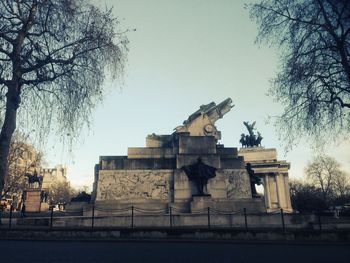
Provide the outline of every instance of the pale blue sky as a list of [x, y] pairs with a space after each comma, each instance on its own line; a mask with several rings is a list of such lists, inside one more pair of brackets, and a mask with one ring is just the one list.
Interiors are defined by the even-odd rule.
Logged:
[[[313, 157], [308, 145], [300, 146], [285, 155], [272, 125], [266, 123], [269, 115], [277, 115], [281, 110], [281, 106], [275, 103], [266, 94], [270, 86], [269, 81], [277, 71], [277, 56], [272, 49], [257, 46], [254, 42], [256, 34], [256, 25], [249, 20], [248, 11], [243, 8], [243, 4], [250, 1], [236, 0], [115, 0], [99, 1], [94, 2], [102, 3], [106, 2], [107, 6], [114, 6], [114, 13], [122, 20], [121, 24], [122, 28], [137, 28], [136, 32], [129, 33], [130, 49], [123, 83], [106, 81], [108, 91], [104, 102], [95, 110], [90, 133], [85, 132], [84, 139], [73, 148], [73, 158], [57, 147], [49, 147], [48, 158], [49, 164], [62, 163], [68, 164], [69, 180], [76, 186], [91, 185], [93, 180], [93, 168], [100, 155], [126, 155], [128, 147], [145, 146], [145, 137], [153, 132], [157, 134], [169, 134], [201, 105], [214, 101], [218, 103], [230, 96], [235, 106], [225, 117], [217, 122], [218, 129], [222, 131], [222, 143], [229, 147], [239, 147], [240, 134], [246, 131], [242, 121], [257, 121], [256, 127], [264, 137], [262, 144], [267, 148], [277, 148], [280, 158], [291, 162], [290, 178], [301, 177], [307, 161]], [[342, 163], [346, 169], [350, 172], [350, 143], [329, 147], [329, 154]]]

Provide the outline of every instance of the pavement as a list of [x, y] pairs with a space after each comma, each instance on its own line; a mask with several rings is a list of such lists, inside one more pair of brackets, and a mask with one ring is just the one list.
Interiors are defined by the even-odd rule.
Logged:
[[0, 240], [1, 253], [0, 258], [0, 262], [8, 263], [15, 262], [25, 263], [26, 262], [49, 262], [51, 263], [62, 262], [68, 263], [73, 262], [82, 262], [86, 263], [91, 262], [140, 262], [144, 263], [153, 262], [163, 262], [167, 263], [178, 262], [210, 263], [251, 262], [257, 263], [264, 262], [281, 262], [286, 263], [291, 262], [295, 263], [310, 262], [320, 263], [327, 262], [349, 262], [350, 258], [350, 249], [349, 245], [312, 244], [305, 245], [295, 244], [281, 244], [261, 243], [257, 244], [249, 243], [201, 242], [145, 241], [121, 241], [117, 242], [93, 241], [32, 241], [14, 240], [8, 241], [4, 240]]

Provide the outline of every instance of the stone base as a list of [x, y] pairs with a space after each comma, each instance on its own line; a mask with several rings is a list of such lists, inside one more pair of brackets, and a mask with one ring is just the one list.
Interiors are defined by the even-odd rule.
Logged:
[[25, 207], [25, 211], [28, 212], [40, 212], [41, 210], [41, 190], [39, 189], [28, 189], [26, 190]]
[[47, 203], [41, 203], [40, 207], [40, 211], [49, 211], [49, 204]]
[[191, 211], [192, 213], [200, 210], [206, 209], [209, 207], [213, 207], [213, 201], [211, 195], [205, 195], [201, 196], [193, 196], [193, 200], [191, 203]]
[[263, 198], [251, 198], [235, 200], [222, 200], [214, 199], [210, 196], [194, 196], [191, 205], [191, 211], [192, 213], [197, 211], [206, 209], [209, 207], [216, 210], [224, 212], [236, 212], [241, 211], [242, 213], [244, 208], [249, 212], [266, 212], [266, 209]]
[[134, 206], [134, 214], [150, 211], [168, 211], [169, 203], [165, 201], [159, 200], [132, 199], [128, 200], [112, 200], [96, 201], [94, 205], [95, 205], [95, 215], [101, 215], [106, 214], [106, 211], [111, 214], [115, 213], [116, 214], [131, 214], [132, 208]]

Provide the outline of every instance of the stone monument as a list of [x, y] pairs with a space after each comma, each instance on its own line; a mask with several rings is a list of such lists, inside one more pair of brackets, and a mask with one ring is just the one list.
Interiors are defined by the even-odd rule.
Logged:
[[[261, 142], [263, 138], [258, 131], [256, 136], [254, 132], [256, 121], [249, 125], [249, 122], [242, 123], [245, 125], [249, 133], [249, 135], [242, 134], [240, 141], [243, 147], [239, 150], [238, 155], [244, 157], [247, 169], [251, 177], [251, 183], [253, 180], [257, 184], [262, 184], [264, 189], [264, 196], [267, 212], [273, 212], [282, 209], [287, 212], [292, 212], [289, 185], [289, 180], [288, 171], [290, 167], [290, 164], [283, 160], [277, 160], [277, 150], [272, 148], [268, 149], [261, 146]], [[256, 195], [255, 187], [252, 183], [252, 193]]]
[[35, 170], [33, 174], [29, 173], [24, 174], [28, 179], [28, 186], [23, 195], [23, 199], [25, 206], [25, 211], [28, 212], [35, 212], [46, 211], [48, 210], [48, 206], [47, 201], [48, 196], [47, 192], [42, 190], [42, 188], [43, 176], [39, 176]]
[[[252, 187], [257, 181], [252, 182], [251, 176], [248, 172], [243, 155], [238, 153], [237, 148], [225, 147], [217, 142], [222, 136], [215, 123], [232, 109], [232, 100], [228, 98], [219, 104], [212, 102], [202, 106], [185, 120], [181, 126], [177, 126], [172, 134], [166, 135], [151, 134], [146, 137], [146, 147], [134, 147], [128, 148], [127, 156], [100, 156], [99, 162], [95, 167], [95, 179], [93, 187], [92, 200], [96, 208], [119, 209], [133, 206], [145, 209], [167, 209], [171, 206], [183, 212], [191, 213], [208, 207], [223, 211], [236, 211], [245, 208], [250, 211], [266, 212], [265, 199], [252, 192]], [[255, 169], [254, 162], [251, 169]]]

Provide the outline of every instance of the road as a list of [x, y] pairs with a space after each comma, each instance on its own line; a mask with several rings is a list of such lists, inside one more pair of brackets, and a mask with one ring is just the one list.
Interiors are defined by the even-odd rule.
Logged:
[[343, 245], [303, 245], [269, 244], [249, 244], [206, 242], [129, 242], [92, 242], [70, 241], [8, 241], [0, 240], [1, 253], [0, 258], [0, 263], [7, 263], [14, 262], [18, 263], [31, 262], [63, 262], [67, 263], [74, 262], [140, 262], [144, 263], [153, 262], [162, 262], [169, 263], [176, 262], [225, 263], [252, 262], [256, 263], [265, 262], [281, 262], [285, 263], [290, 262], [297, 263], [308, 262], [312, 263], [333, 262], [349, 262], [350, 258], [350, 247]]

